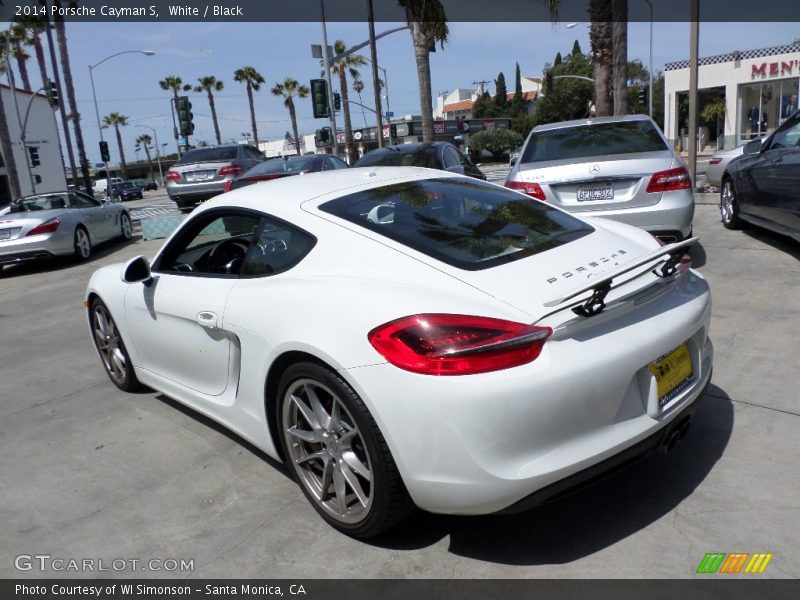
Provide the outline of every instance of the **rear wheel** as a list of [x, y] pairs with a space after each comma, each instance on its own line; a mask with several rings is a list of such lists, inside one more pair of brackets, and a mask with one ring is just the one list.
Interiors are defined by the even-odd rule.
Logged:
[[734, 186], [731, 179], [724, 180], [720, 194], [720, 205], [721, 219], [724, 226], [729, 229], [738, 229], [742, 226], [742, 222], [739, 216], [739, 209]]
[[413, 506], [387, 445], [374, 420], [356, 392], [337, 374], [315, 363], [299, 363], [290, 367], [281, 378], [278, 413], [280, 420], [280, 438], [287, 464], [310, 502], [321, 516], [336, 529], [350, 536], [364, 538], [375, 536], [403, 520], [412, 510]]
[[132, 223], [130, 217], [128, 213], [122, 212], [120, 219], [121, 233], [121, 237], [125, 240], [130, 240], [132, 236], [133, 228]]
[[133, 391], [141, 387], [133, 369], [128, 353], [115, 322], [105, 304], [97, 298], [90, 307], [90, 320], [94, 342], [104, 368], [112, 382], [120, 389], [124, 391]]
[[75, 256], [80, 260], [87, 260], [91, 257], [92, 251], [92, 245], [87, 230], [82, 226], [78, 226], [75, 231], [74, 236], [74, 246]]

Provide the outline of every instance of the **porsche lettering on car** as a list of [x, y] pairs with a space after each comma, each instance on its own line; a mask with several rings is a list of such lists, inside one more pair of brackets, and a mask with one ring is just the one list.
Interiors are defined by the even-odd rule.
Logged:
[[113, 383], [124, 391], [146, 385], [214, 419], [276, 459], [284, 461], [312, 506], [330, 525], [354, 537], [371, 537], [400, 522], [416, 507], [436, 513], [471, 515], [520, 511], [657, 450], [669, 450], [686, 434], [693, 411], [712, 375], [713, 347], [709, 339], [710, 291], [705, 279], [687, 263], [686, 254], [696, 237], [664, 246], [643, 230], [619, 222], [573, 215], [516, 191], [465, 176], [417, 167], [368, 167], [290, 177], [229, 192], [204, 203], [186, 219], [151, 260], [142, 256], [95, 271], [85, 297], [90, 333], [103, 366]]

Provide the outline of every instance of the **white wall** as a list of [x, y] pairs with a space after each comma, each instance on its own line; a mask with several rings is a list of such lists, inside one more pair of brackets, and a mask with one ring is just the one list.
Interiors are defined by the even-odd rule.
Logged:
[[[67, 184], [59, 144], [54, 112], [44, 95], [33, 96], [29, 93], [18, 90], [16, 96], [20, 117], [18, 121], [11, 89], [4, 85], [0, 85], [8, 128], [10, 134], [22, 195], [27, 195], [34, 192], [28, 172], [29, 156], [21, 141], [21, 130], [19, 121], [24, 119], [27, 107], [32, 99], [26, 130], [26, 145], [38, 147], [40, 166], [31, 169], [31, 173], [41, 177], [41, 183], [34, 184], [36, 193], [66, 190]], [[2, 169], [4, 175], [6, 169]]]

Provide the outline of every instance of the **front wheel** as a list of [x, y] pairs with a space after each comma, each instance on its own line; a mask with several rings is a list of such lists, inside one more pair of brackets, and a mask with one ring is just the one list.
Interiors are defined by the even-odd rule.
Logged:
[[78, 226], [75, 231], [74, 236], [74, 248], [75, 256], [80, 260], [84, 261], [90, 259], [92, 252], [92, 244], [87, 230], [82, 226]]
[[95, 345], [105, 370], [114, 385], [124, 391], [132, 391], [139, 389], [141, 385], [136, 377], [129, 355], [115, 322], [105, 304], [97, 298], [90, 306], [90, 321]]
[[120, 218], [121, 236], [123, 240], [130, 240], [132, 236], [133, 230], [132, 222], [128, 213], [123, 212]]
[[412, 510], [413, 506], [384, 438], [363, 402], [352, 388], [334, 372], [314, 363], [299, 363], [290, 367], [281, 378], [278, 413], [280, 420], [280, 438], [287, 464], [307, 497], [318, 513], [332, 526], [345, 534], [359, 538], [373, 537], [403, 520]]
[[729, 229], [740, 229], [742, 224], [739, 214], [739, 209], [734, 186], [731, 179], [726, 179], [723, 184], [720, 194], [720, 205], [721, 219], [724, 226]]

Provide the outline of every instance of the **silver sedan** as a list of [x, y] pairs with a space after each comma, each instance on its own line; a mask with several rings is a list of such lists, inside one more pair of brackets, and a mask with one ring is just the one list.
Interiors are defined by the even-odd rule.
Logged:
[[4, 265], [42, 258], [73, 255], [80, 260], [86, 260], [92, 255], [93, 247], [102, 242], [117, 238], [127, 240], [131, 238], [133, 230], [130, 214], [118, 204], [100, 202], [85, 194], [74, 191], [63, 191], [27, 196], [16, 200], [0, 211], [0, 268]]

